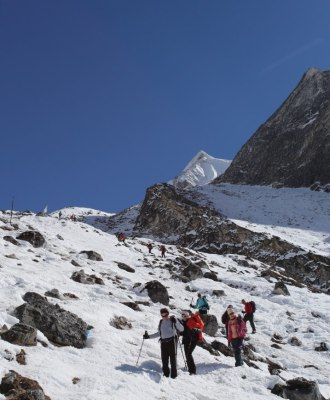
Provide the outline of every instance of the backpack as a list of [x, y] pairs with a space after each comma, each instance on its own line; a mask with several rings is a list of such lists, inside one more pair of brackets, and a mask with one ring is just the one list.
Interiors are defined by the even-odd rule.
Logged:
[[205, 307], [208, 311], [210, 308], [210, 307], [207, 301], [205, 296], [202, 297], [204, 298], [202, 298], [204, 302], [205, 306]]
[[256, 305], [254, 301], [251, 301], [250, 303], [252, 308], [252, 309], [253, 314], [256, 310]]
[[200, 331], [197, 334], [197, 339], [199, 343], [203, 342], [203, 337], [202, 332], [204, 328], [204, 323], [199, 314], [196, 313], [191, 315], [191, 318], [194, 322], [195, 327], [192, 327], [192, 337], [194, 334], [194, 328], [196, 328]]

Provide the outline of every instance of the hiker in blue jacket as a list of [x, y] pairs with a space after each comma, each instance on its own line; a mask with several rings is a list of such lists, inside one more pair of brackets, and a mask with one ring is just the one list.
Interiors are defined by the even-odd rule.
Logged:
[[190, 305], [191, 309], [192, 308], [198, 309], [200, 315], [201, 314], [207, 314], [208, 310], [209, 310], [209, 306], [205, 296], [202, 296], [201, 293], [198, 293], [198, 298], [195, 305], [191, 304]]

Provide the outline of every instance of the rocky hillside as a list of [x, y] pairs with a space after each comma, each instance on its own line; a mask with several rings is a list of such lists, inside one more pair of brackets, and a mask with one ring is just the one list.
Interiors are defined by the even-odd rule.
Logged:
[[[283, 285], [283, 275], [262, 274], [267, 268], [263, 262], [241, 255], [206, 253], [182, 246], [167, 245], [166, 258], [160, 258], [159, 245], [167, 239], [158, 225], [158, 234], [163, 234], [164, 241], [157, 242], [155, 238], [129, 237], [126, 244], [120, 244], [115, 236], [80, 221], [79, 209], [74, 209], [77, 220], [66, 217], [16, 213], [0, 213], [0, 399], [16, 400], [79, 400], [83, 399], [104, 400], [138, 399], [217, 400], [220, 392], [224, 400], [238, 400], [245, 396], [258, 400], [286, 398], [292, 392], [309, 400], [324, 400], [330, 396], [328, 353], [329, 325], [327, 295], [310, 291], [307, 287], [297, 287], [293, 280]], [[142, 341], [143, 331], [156, 332], [159, 320], [159, 309], [166, 305], [178, 319], [181, 311], [196, 299], [197, 290], [207, 295], [211, 308], [205, 319], [204, 343], [194, 351], [198, 375], [191, 377], [186, 370], [182, 354], [178, 351], [178, 376], [175, 383], [162, 376], [159, 345], [157, 340]], [[229, 303], [239, 312], [242, 298], [253, 299], [257, 305], [256, 318], [257, 334], [246, 336], [243, 367], [235, 368], [232, 350], [228, 347], [220, 317]], [[194, 199], [186, 199], [167, 185], [149, 188], [150, 211], [158, 209], [175, 200], [181, 204], [182, 209], [193, 213], [192, 229], [204, 229], [200, 219], [204, 215], [210, 224], [224, 221], [223, 216], [206, 206], [199, 206]], [[232, 234], [223, 227], [224, 234], [248, 241], [252, 234], [231, 224]], [[89, 222], [101, 224], [105, 215], [81, 210]], [[136, 231], [147, 228], [148, 215], [136, 223]], [[178, 235], [185, 227], [181, 220], [175, 231]], [[146, 244], [150, 242], [155, 246], [149, 255]], [[169, 228], [175, 229], [175, 218], [169, 222]], [[156, 196], [163, 200], [157, 203]]]
[[258, 129], [241, 149], [223, 175], [215, 179], [215, 182], [225, 182], [255, 185], [271, 185], [291, 187], [308, 187], [317, 182], [323, 185], [330, 183], [330, 71], [321, 71], [315, 68], [311, 68], [304, 75], [296, 88], [273, 115], [262, 125]]
[[[155, 238], [160, 241], [208, 253], [219, 254], [236, 254], [264, 263], [263, 274], [273, 276], [281, 277], [287, 281], [293, 282], [298, 285], [305, 285], [328, 292], [330, 277], [330, 259], [326, 256], [314, 253], [273, 235], [255, 232], [240, 226], [231, 221], [214, 208], [210, 202], [202, 203], [197, 191], [180, 191], [169, 184], [158, 184], [148, 188], [144, 201], [139, 208], [135, 208], [134, 218], [132, 218], [132, 210], [128, 210], [113, 218], [105, 224], [104, 229], [115, 232], [124, 228], [127, 234], [139, 237], [146, 237]], [[130, 230], [126, 223], [130, 221]]]

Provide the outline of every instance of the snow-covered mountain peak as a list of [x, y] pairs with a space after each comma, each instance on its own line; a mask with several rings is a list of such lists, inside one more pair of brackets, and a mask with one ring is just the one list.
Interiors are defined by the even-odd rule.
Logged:
[[232, 160], [219, 159], [211, 156], [204, 151], [202, 150], [197, 153], [178, 176], [169, 182], [171, 184], [175, 186], [183, 189], [196, 186], [202, 186], [207, 184], [220, 175], [223, 174], [230, 164]]

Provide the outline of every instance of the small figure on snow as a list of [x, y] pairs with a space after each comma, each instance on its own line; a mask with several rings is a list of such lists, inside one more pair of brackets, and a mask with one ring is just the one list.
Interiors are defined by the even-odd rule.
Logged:
[[147, 244], [147, 247], [149, 251], [149, 253], [150, 255], [153, 248], [153, 246], [151, 242]]
[[159, 249], [161, 253], [161, 258], [165, 258], [165, 253], [167, 250], [165, 246], [163, 245], [161, 245]]
[[252, 334], [255, 334], [256, 332], [256, 328], [254, 322], [254, 313], [256, 309], [255, 302], [253, 301], [247, 302], [243, 299], [242, 298], [241, 302], [244, 306], [244, 310], [242, 311], [244, 315], [244, 320], [245, 324], [248, 320], [249, 321], [252, 329]]

